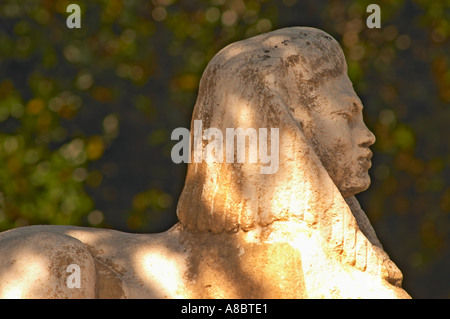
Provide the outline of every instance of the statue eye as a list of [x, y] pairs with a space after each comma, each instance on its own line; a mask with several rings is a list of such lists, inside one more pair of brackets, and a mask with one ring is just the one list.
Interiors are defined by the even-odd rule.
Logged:
[[342, 112], [338, 114], [343, 117], [345, 119], [350, 122], [352, 119], [352, 115], [350, 113], [346, 112]]

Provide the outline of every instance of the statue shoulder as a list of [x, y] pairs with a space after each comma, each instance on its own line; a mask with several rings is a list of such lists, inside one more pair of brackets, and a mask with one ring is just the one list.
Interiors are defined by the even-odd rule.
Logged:
[[18, 228], [0, 233], [0, 253], [2, 257], [0, 261], [0, 297], [5, 298], [91, 298], [95, 296], [95, 264], [92, 256], [84, 244], [79, 240], [64, 233], [63, 229], [56, 226], [32, 226]]

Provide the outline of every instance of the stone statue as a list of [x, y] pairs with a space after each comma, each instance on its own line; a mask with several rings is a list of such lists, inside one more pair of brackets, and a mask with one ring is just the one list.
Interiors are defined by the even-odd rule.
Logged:
[[[273, 174], [260, 174], [265, 162], [238, 162], [190, 161], [184, 188], [177, 206], [179, 222], [166, 232], [155, 234], [132, 234], [111, 230], [64, 226], [29, 226], [0, 233], [0, 297], [45, 298], [411, 298], [401, 287], [402, 274], [383, 249], [370, 223], [354, 195], [369, 188], [370, 147], [376, 139], [363, 122], [361, 102], [353, 90], [342, 49], [334, 39], [322, 31], [306, 27], [293, 27], [278, 30], [231, 44], [219, 52], [208, 65], [201, 80], [192, 120], [202, 120], [203, 130], [213, 127], [225, 132], [227, 128], [278, 128], [279, 140], [267, 139], [267, 144], [278, 143], [280, 165]], [[78, 273], [67, 270], [69, 265], [75, 265]], [[68, 282], [73, 279], [74, 273], [79, 275], [78, 282]], [[248, 143], [244, 146], [248, 156], [250, 149]]]

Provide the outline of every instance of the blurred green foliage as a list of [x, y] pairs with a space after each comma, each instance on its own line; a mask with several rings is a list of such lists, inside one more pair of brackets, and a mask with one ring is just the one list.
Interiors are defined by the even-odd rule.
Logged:
[[[154, 0], [150, 1], [124, 0], [73, 1], [63, 0], [0, 0], [0, 230], [31, 224], [66, 224], [108, 227], [130, 231], [158, 231], [166, 229], [176, 221], [175, 208], [184, 180], [185, 167], [173, 164], [170, 159], [170, 132], [177, 127], [188, 127], [201, 75], [208, 61], [228, 43], [281, 27], [303, 25], [320, 28], [334, 36], [341, 44], [346, 55], [351, 79], [365, 106], [366, 122], [377, 138], [374, 150], [371, 189], [358, 197], [382, 240], [405, 274], [405, 287], [416, 297], [450, 297], [450, 254], [448, 245], [450, 238], [450, 112], [449, 1], [401, 0], [377, 1], [381, 9], [381, 29], [366, 28], [367, 6], [374, 1], [223, 0], [195, 1]], [[67, 5], [78, 3], [82, 11], [82, 29], [67, 29]]]

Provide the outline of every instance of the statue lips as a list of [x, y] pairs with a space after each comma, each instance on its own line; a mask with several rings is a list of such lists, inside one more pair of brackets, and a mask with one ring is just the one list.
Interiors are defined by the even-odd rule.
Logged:
[[368, 149], [368, 153], [359, 157], [358, 160], [358, 161], [361, 165], [363, 169], [368, 171], [371, 168], [372, 164], [371, 159], [373, 155], [373, 153], [369, 150]]

